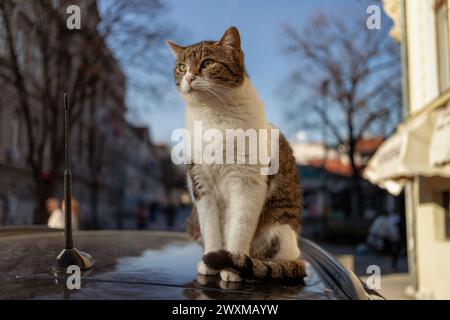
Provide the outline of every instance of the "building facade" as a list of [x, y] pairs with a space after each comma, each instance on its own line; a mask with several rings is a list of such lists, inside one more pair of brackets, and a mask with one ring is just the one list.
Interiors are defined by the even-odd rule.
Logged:
[[[36, 180], [29, 162], [30, 152], [25, 111], [13, 82], [14, 74], [8, 67], [12, 57], [7, 37], [8, 31], [12, 36], [20, 70], [25, 76], [25, 92], [35, 133], [40, 136], [58, 127], [61, 139], [41, 139], [43, 153], [36, 153], [35, 158], [41, 157], [42, 181], [51, 173], [51, 160], [63, 156], [62, 152], [55, 154], [53, 145], [62, 140], [62, 117], [57, 117], [58, 123], [47, 124], [42, 114], [50, 107], [42, 97], [47, 90], [56, 97], [56, 107], [62, 116], [62, 92], [58, 91], [58, 77], [65, 77], [64, 89], [76, 82], [76, 70], [83, 67], [83, 51], [98, 54], [100, 59], [89, 68], [81, 70], [94, 75], [78, 96], [69, 91], [74, 100], [78, 97], [78, 106], [72, 117], [71, 134], [71, 164], [73, 176], [73, 195], [80, 203], [79, 216], [82, 228], [104, 228], [133, 227], [127, 220], [133, 219], [138, 204], [148, 205], [151, 201], [159, 201], [164, 196], [160, 170], [161, 158], [158, 154], [158, 149], [152, 142], [147, 128], [137, 128], [129, 124], [125, 118], [126, 79], [118, 63], [95, 28], [100, 20], [95, 0], [71, 1], [66, 0], [47, 2], [34, 6], [30, 1], [8, 0], [1, 9], [6, 11], [11, 30], [6, 30], [5, 20], [0, 19], [0, 216], [0, 225], [26, 225], [34, 222], [36, 205]], [[66, 17], [65, 7], [72, 4], [78, 4], [83, 14], [83, 33], [67, 35], [62, 30], [63, 38], [71, 38], [64, 48], [58, 47], [58, 26], [49, 23], [49, 34], [40, 34], [38, 14], [46, 13], [56, 25]], [[63, 198], [63, 166], [54, 173], [56, 182], [54, 189], [48, 196]], [[64, 54], [50, 53], [46, 56], [38, 39], [44, 39], [52, 50], [65, 50]], [[64, 74], [58, 71], [58, 61], [65, 59], [71, 63], [63, 66], [72, 69]], [[44, 68], [50, 76], [46, 79], [53, 84], [46, 86]], [[42, 62], [48, 58], [47, 66]]]
[[405, 110], [407, 115], [396, 131], [380, 148], [371, 160], [365, 176], [370, 180], [397, 195], [404, 188], [407, 214], [408, 254], [410, 271], [415, 281], [414, 297], [421, 298], [450, 299], [450, 219], [449, 204], [450, 182], [450, 26], [450, 9], [448, 0], [384, 0], [385, 11], [393, 18], [394, 25], [391, 35], [401, 42], [403, 54], [404, 86], [403, 84]]
[[[299, 170], [303, 195], [303, 217], [321, 217], [326, 216], [343, 219], [347, 218], [351, 211], [350, 202], [352, 183], [352, 166], [343, 146], [327, 147], [321, 143], [301, 142], [292, 143], [293, 151]], [[385, 210], [401, 214], [404, 210], [396, 205], [396, 198], [378, 187], [373, 185], [362, 179], [363, 205], [363, 210], [360, 217], [370, 220]], [[371, 155], [373, 155], [384, 139], [379, 137], [360, 139], [356, 145], [355, 160], [359, 168], [363, 171]]]

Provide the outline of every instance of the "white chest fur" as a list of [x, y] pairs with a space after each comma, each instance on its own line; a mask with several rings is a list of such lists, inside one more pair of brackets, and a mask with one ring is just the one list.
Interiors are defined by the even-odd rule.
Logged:
[[192, 130], [195, 121], [202, 121], [204, 129], [212, 128], [221, 130], [230, 129], [250, 129], [248, 128], [260, 129], [269, 128], [268, 122], [265, 116], [264, 108], [263, 104], [259, 98], [257, 93], [250, 80], [247, 77], [239, 88], [235, 89], [226, 96], [220, 97], [220, 96], [209, 99], [204, 99], [201, 101], [191, 98], [185, 98], [186, 105], [185, 122], [186, 129]]
[[[257, 92], [248, 78], [246, 78], [240, 87], [229, 91], [226, 96], [194, 98], [196, 95], [185, 97], [186, 106], [185, 119], [185, 126], [189, 133], [191, 138], [188, 154], [188, 161], [202, 158], [205, 140], [220, 139], [223, 144], [221, 148], [223, 152], [223, 156], [224, 160], [229, 156], [233, 157], [233, 152], [227, 152], [231, 149], [243, 159], [245, 157], [245, 163], [256, 164], [248, 159], [252, 157], [260, 164], [260, 151], [260, 146], [265, 144], [268, 149], [264, 155], [270, 156], [270, 151], [271, 127], [266, 118], [263, 104], [259, 98]], [[243, 150], [235, 150], [239, 146], [234, 137], [240, 137], [245, 145]], [[230, 163], [230, 161], [223, 161], [227, 164], [234, 164], [237, 162]], [[204, 164], [204, 162], [195, 160], [194, 162]]]
[[[200, 122], [204, 133], [207, 129], [214, 129], [222, 132], [222, 137], [226, 139], [226, 131], [242, 129], [244, 131], [251, 129], [258, 131], [262, 129], [268, 131], [271, 127], [266, 118], [263, 104], [259, 98], [255, 89], [247, 77], [241, 86], [233, 91], [232, 96], [219, 99], [213, 98], [209, 100], [205, 99], [201, 101], [190, 98], [186, 98], [185, 128], [190, 132], [192, 146], [197, 143], [196, 139], [203, 139], [196, 134], [196, 127]], [[239, 203], [245, 203], [244, 199], [237, 198], [240, 194], [249, 196], [249, 192], [244, 192], [249, 185], [257, 185], [261, 187], [255, 189], [252, 196], [260, 203], [264, 203], [266, 192], [266, 176], [260, 175], [260, 164], [242, 166], [236, 165], [231, 165], [227, 163], [227, 165], [208, 165], [202, 164], [197, 170], [198, 174], [197, 178], [199, 183], [207, 190], [221, 214], [221, 226], [224, 239], [228, 238], [228, 232], [225, 232], [231, 216], [228, 211]], [[210, 199], [204, 199], [196, 203], [200, 211], [212, 212]], [[196, 159], [195, 150], [200, 150], [193, 147], [191, 151], [191, 159]], [[231, 190], [243, 190], [235, 194], [233, 199]], [[225, 146], [231, 141], [224, 141]], [[258, 207], [257, 211], [262, 209]]]

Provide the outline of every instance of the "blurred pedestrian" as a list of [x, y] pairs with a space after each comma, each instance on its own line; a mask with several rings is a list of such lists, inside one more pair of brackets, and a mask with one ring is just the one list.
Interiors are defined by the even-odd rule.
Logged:
[[4, 194], [0, 194], [0, 225], [6, 225], [7, 219], [7, 199], [5, 195]]
[[60, 207], [59, 200], [56, 198], [47, 198], [46, 203], [47, 213], [49, 214], [49, 218], [47, 224], [49, 228], [62, 229], [64, 228], [64, 216], [62, 211]]
[[[53, 209], [47, 225], [51, 228], [62, 229], [66, 228], [65, 227], [65, 206], [64, 199], [61, 203], [61, 208], [59, 208], [59, 204], [58, 200], [54, 198], [47, 199], [47, 210]], [[72, 224], [72, 230], [79, 230], [79, 217], [78, 213], [79, 205], [78, 201], [76, 199], [72, 199], [72, 206], [71, 210], [72, 218], [71, 220]]]
[[369, 234], [367, 238], [367, 242], [368, 246], [376, 251], [381, 252], [391, 252], [392, 248], [392, 244], [399, 240], [399, 235], [397, 227], [393, 223], [394, 219], [390, 219], [387, 211], [383, 210], [381, 214], [375, 219], [371, 226], [369, 230]]
[[155, 228], [156, 218], [158, 207], [158, 203], [154, 200], [149, 204], [148, 209], [148, 219], [149, 229], [153, 229]]
[[397, 231], [397, 237], [393, 240], [391, 244], [392, 264], [392, 269], [397, 270], [398, 265], [398, 261], [403, 249], [405, 240], [405, 231], [406, 227], [403, 216], [396, 213], [392, 213], [389, 217], [389, 222]]
[[[72, 208], [71, 213], [72, 219], [72, 229], [74, 230], [78, 230], [80, 229], [79, 214], [79, 202], [74, 198], [73, 197], [71, 201], [72, 203]], [[65, 207], [64, 209], [65, 203], [63, 199], [62, 204], [62, 206], [61, 206], [64, 213]]]
[[18, 216], [18, 198], [15, 189], [15, 184], [12, 184], [12, 191], [9, 191], [6, 198], [7, 202], [7, 207], [6, 205], [7, 211], [6, 216], [7, 220], [7, 224], [16, 224], [20, 223], [20, 220]]
[[166, 201], [165, 210], [166, 221], [167, 229], [169, 230], [173, 230], [175, 226], [175, 221], [177, 212], [179, 205], [179, 194], [175, 191], [177, 190], [172, 190], [168, 192]]
[[145, 207], [143, 203], [139, 203], [136, 209], [136, 213], [137, 225], [138, 229], [141, 230], [145, 229], [146, 223], [146, 212]]

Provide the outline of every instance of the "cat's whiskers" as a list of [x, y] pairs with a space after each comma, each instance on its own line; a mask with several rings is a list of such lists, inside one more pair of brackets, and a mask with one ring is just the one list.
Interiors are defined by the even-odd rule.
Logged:
[[235, 99], [230, 95], [224, 91], [218, 88], [213, 88], [212, 90], [216, 93], [220, 95], [225, 99], [226, 99], [228, 103], [226, 104], [232, 104], [230, 105], [235, 106], [239, 104], [236, 99]]
[[210, 89], [216, 93], [219, 94], [225, 99], [233, 105], [235, 105], [235, 106], [240, 104], [237, 100], [222, 88], [220, 86], [214, 85], [209, 85]]
[[[280, 133], [276, 150], [270, 150], [270, 168], [261, 165], [261, 158], [256, 165], [242, 164], [221, 165], [202, 163], [194, 163], [188, 166], [188, 185], [193, 198], [193, 210], [188, 222], [188, 232], [203, 245], [205, 254], [197, 266], [197, 270], [200, 274], [209, 275], [220, 273], [222, 281], [240, 281], [244, 278], [266, 280], [300, 280], [306, 275], [304, 263], [299, 259], [298, 232], [300, 225], [300, 190], [297, 173], [297, 167], [292, 150], [284, 136]], [[272, 131], [264, 112], [264, 106], [250, 80], [245, 73], [244, 60], [239, 33], [235, 27], [230, 27], [219, 42], [206, 41], [186, 47], [167, 42], [179, 63], [174, 73], [186, 106], [185, 124], [190, 134], [195, 134], [196, 121], [204, 121], [205, 127], [217, 129], [227, 134], [227, 129], [232, 129], [237, 138], [243, 137], [245, 152], [248, 138], [248, 146], [255, 146], [259, 150], [261, 140], [258, 135], [261, 129]], [[186, 71], [190, 68], [200, 71], [194, 77]], [[236, 160], [240, 147], [235, 145], [237, 151], [232, 155]], [[205, 59], [211, 55], [222, 63], [215, 65], [216, 59]], [[277, 176], [269, 179], [266, 174]]]
[[218, 99], [222, 104], [226, 104], [226, 101], [222, 98], [219, 95], [213, 88], [211, 85], [204, 82], [200, 82], [196, 84], [196, 90], [205, 92]]
[[[238, 106], [239, 104], [235, 98], [233, 97], [222, 88], [218, 86], [209, 84], [209, 83], [200, 82], [196, 84], [196, 90], [201, 91], [210, 95], [220, 101], [223, 105], [232, 106]], [[221, 112], [232, 114], [236, 118], [245, 119], [245, 115], [242, 111], [235, 110], [232, 108], [223, 108]]]
[[[232, 110], [232, 108], [224, 108], [220, 110], [222, 111], [220, 112], [232, 114], [233, 116], [237, 118], [242, 119], [242, 113]], [[210, 89], [208, 89], [208, 92], [219, 100], [225, 105], [227, 104], [227, 103], [221, 95], [220, 92], [214, 91]]]
[[178, 98], [179, 98], [179, 91], [175, 88], [176, 89], [172, 89], [165, 94], [164, 95], [162, 98], [162, 104], [168, 104], [172, 102]]
[[227, 104], [225, 100], [217, 93], [219, 92], [216, 92], [213, 90], [209, 88], [205, 88], [206, 92], [207, 92], [220, 101], [221, 101], [221, 103], [225, 105]]

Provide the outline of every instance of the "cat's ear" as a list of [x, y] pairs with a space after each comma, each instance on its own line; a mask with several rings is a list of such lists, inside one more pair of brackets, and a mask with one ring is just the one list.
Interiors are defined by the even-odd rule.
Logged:
[[236, 27], [232, 26], [226, 30], [224, 34], [218, 44], [231, 46], [237, 49], [240, 49], [241, 47], [240, 35], [238, 30]]
[[166, 43], [170, 49], [175, 58], [177, 58], [185, 48], [181, 46], [176, 44], [169, 40], [167, 40]]

